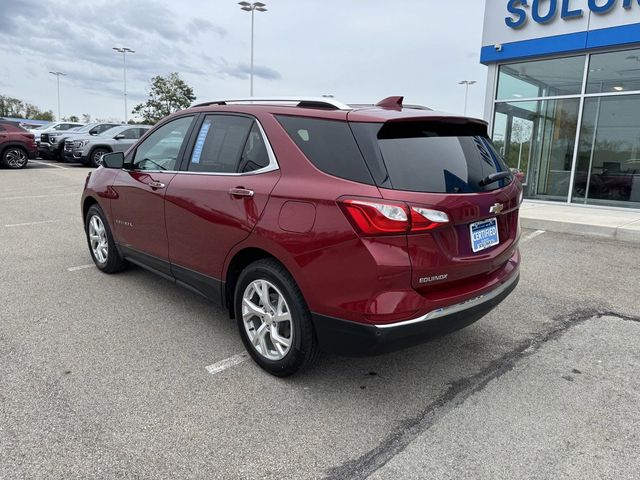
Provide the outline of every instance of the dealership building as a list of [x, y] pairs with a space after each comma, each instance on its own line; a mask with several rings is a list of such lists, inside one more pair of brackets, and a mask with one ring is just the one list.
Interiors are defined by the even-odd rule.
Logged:
[[489, 119], [492, 138], [510, 165], [524, 173], [525, 198], [594, 206], [640, 208], [640, 0], [486, 0], [486, 7], [481, 62], [489, 67], [485, 117]]

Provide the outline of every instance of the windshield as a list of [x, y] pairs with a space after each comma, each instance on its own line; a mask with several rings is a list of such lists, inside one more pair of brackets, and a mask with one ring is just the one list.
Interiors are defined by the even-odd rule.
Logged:
[[51, 122], [46, 124], [33, 128], [33, 130], [44, 130], [52, 126], [53, 124], [53, 122]]
[[78, 127], [71, 129], [69, 129], [80, 133], [82, 133], [89, 132], [90, 130], [100, 124], [89, 124], [82, 127]]

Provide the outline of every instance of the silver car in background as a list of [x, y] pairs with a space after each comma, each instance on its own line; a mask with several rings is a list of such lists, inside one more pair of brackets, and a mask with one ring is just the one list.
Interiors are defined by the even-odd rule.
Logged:
[[[45, 143], [49, 143], [49, 134], [61, 134], [69, 130], [83, 126], [85, 124], [74, 122], [52, 122], [33, 129], [28, 129], [29, 133], [33, 133], [37, 144], [40, 150], [42, 138], [43, 133], [45, 136]], [[45, 151], [39, 153], [47, 158], [50, 149], [47, 144]]]
[[[41, 135], [42, 140], [40, 147], [40, 152], [49, 148], [49, 158], [64, 162], [64, 148], [66, 140], [76, 138], [83, 137], [86, 135], [98, 135], [113, 127], [121, 125], [117, 123], [112, 123], [95, 122], [79, 127], [70, 129], [66, 131], [55, 133], [46, 133]], [[43, 141], [46, 136], [48, 138], [48, 142]]]
[[128, 148], [139, 140], [151, 127], [150, 125], [121, 125], [116, 127], [108, 129], [101, 134], [95, 136], [87, 135], [69, 139], [65, 142], [64, 151], [65, 160], [69, 162], [80, 162], [94, 167], [98, 166], [103, 155], [107, 153], [116, 152], [125, 152]]

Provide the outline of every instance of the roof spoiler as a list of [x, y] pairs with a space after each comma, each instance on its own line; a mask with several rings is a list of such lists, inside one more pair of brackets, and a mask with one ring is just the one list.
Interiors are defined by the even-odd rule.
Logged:
[[403, 105], [404, 96], [391, 96], [382, 100], [375, 105], [383, 108], [402, 109]]

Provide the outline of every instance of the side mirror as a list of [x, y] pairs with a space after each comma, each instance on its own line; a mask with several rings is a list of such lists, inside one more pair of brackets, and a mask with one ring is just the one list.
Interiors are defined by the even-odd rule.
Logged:
[[102, 156], [101, 162], [102, 166], [106, 168], [117, 169], [122, 169], [124, 164], [124, 152], [115, 152], [113, 153], [109, 153]]
[[114, 139], [119, 140], [121, 140], [126, 138], [124, 134], [119, 134], [115, 136]]

